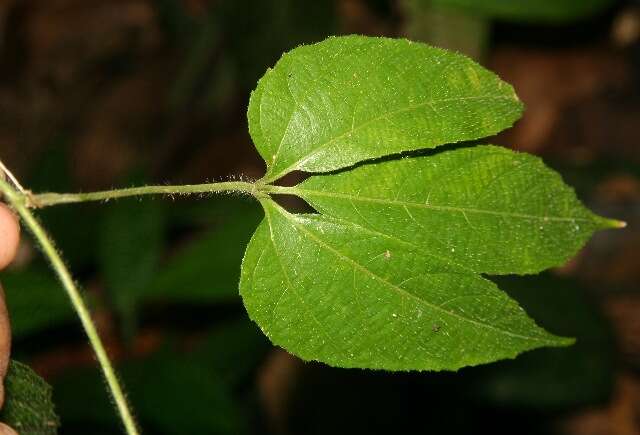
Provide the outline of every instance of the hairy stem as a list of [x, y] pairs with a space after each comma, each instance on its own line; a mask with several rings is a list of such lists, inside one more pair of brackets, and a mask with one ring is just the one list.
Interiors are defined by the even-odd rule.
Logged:
[[97, 201], [106, 201], [112, 199], [136, 196], [151, 195], [181, 195], [204, 194], [220, 192], [241, 192], [253, 195], [259, 194], [259, 188], [257, 184], [239, 181], [234, 181], [230, 182], [225, 182], [189, 185], [146, 186], [85, 193], [47, 193], [30, 195], [29, 200], [29, 206], [39, 208], [61, 204], [75, 203]]
[[138, 435], [138, 431], [131, 411], [106, 351], [94, 324], [88, 309], [79, 291], [52, 240], [27, 207], [28, 197], [16, 191], [0, 177], [0, 191], [8, 202], [20, 216], [27, 227], [33, 234], [63, 285], [78, 315], [103, 372], [128, 435]]

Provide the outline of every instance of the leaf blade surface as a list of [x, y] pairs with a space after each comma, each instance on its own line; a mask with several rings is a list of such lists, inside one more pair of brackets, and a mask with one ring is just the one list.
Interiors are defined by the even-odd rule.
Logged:
[[266, 181], [273, 181], [294, 170], [325, 172], [350, 166], [360, 161], [416, 149], [433, 148], [443, 144], [476, 139], [492, 135], [512, 125], [521, 116], [522, 106], [511, 86], [464, 56], [405, 40], [356, 36], [330, 38], [317, 44], [299, 47], [285, 54], [275, 66], [264, 75], [251, 97], [248, 110], [249, 130], [256, 147], [267, 164]]
[[494, 146], [477, 146], [444, 151], [432, 155], [363, 165], [354, 169], [334, 174], [313, 176], [294, 188], [293, 192], [303, 198], [323, 214], [357, 223], [375, 231], [413, 243], [426, 252], [440, 256], [479, 273], [500, 274], [516, 273], [521, 274], [532, 273], [563, 264], [581, 248], [596, 230], [615, 226], [616, 222], [595, 215], [583, 206], [557, 173], [549, 168], [537, 157]]
[[52, 388], [28, 366], [11, 359], [5, 382], [6, 394], [6, 402], [0, 414], [1, 421], [9, 425], [22, 435], [57, 435], [60, 422], [56, 414], [52, 400]]
[[320, 215], [291, 215], [271, 200], [262, 200], [266, 216], [249, 244], [243, 263], [240, 288], [243, 299], [250, 316], [273, 342], [306, 360], [318, 360], [334, 366], [398, 370], [451, 370], [515, 356], [521, 352], [543, 346], [559, 346], [569, 344], [569, 340], [553, 336], [535, 325], [518, 305], [492, 283], [470, 271], [433, 256], [426, 257], [409, 244], [348, 222]]

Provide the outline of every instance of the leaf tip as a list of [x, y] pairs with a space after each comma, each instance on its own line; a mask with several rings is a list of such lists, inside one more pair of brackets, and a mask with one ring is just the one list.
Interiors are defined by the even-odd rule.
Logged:
[[572, 337], [562, 337], [558, 336], [554, 342], [553, 346], [556, 347], [566, 347], [574, 345], [576, 342], [576, 338]]
[[603, 228], [606, 229], [622, 229], [627, 227], [627, 222], [625, 221], [614, 219], [605, 218], [601, 218], [601, 223]]
[[547, 336], [544, 345], [538, 347], [568, 347], [573, 345], [577, 342], [575, 337], [568, 337], [547, 333]]
[[614, 220], [612, 222], [615, 228], [621, 229], [627, 227], [627, 223], [626, 221]]

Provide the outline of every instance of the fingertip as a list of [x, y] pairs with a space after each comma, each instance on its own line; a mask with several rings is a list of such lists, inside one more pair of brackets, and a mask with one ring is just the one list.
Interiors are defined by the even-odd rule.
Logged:
[[18, 249], [20, 238], [20, 228], [18, 219], [12, 211], [4, 204], [0, 203], [0, 270], [4, 268], [13, 261]]

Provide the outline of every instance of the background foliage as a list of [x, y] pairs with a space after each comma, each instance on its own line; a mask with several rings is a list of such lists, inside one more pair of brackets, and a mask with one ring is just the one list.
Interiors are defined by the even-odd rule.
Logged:
[[[301, 362], [271, 347], [247, 317], [237, 291], [242, 252], [261, 215], [260, 207], [244, 197], [165, 201], [150, 199], [47, 209], [40, 213], [85, 288], [100, 327], [119, 366], [146, 433], [381, 433], [425, 431], [425, 420], [433, 432], [468, 433], [483, 425], [494, 433], [593, 433], [602, 428], [609, 434], [632, 434], [640, 401], [638, 326], [638, 206], [640, 198], [636, 125], [639, 103], [637, 9], [635, 2], [600, 2], [591, 10], [565, 13], [559, 23], [532, 6], [528, 17], [469, 8], [460, 0], [453, 4], [351, 0], [307, 2], [288, 1], [114, 0], [3, 1], [0, 13], [0, 154], [33, 191], [83, 191], [148, 182], [189, 183], [236, 174], [257, 179], [265, 170], [248, 137], [246, 119], [248, 97], [258, 78], [288, 49], [335, 34], [406, 35], [468, 52], [513, 85], [528, 108], [516, 128], [492, 141], [540, 155], [563, 176], [592, 210], [630, 222], [625, 233], [597, 236], [571, 264], [538, 277], [498, 282], [550, 331], [578, 338], [574, 348], [536, 350], [517, 359], [449, 374], [393, 374], [336, 369]], [[37, 251], [26, 241], [15, 267], [1, 275], [14, 325], [14, 359], [27, 363], [53, 387], [53, 399], [65, 433], [113, 433], [119, 428], [91, 354], [62, 293]], [[288, 208], [308, 210], [306, 204], [283, 197]]]

